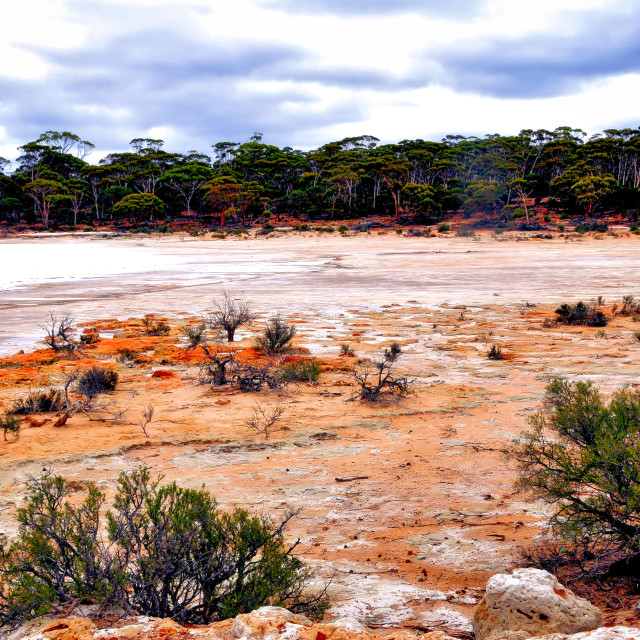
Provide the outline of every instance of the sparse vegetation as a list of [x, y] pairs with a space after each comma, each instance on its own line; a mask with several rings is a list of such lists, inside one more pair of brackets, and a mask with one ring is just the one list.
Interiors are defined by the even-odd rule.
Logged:
[[44, 344], [55, 352], [58, 353], [62, 351], [71, 351], [75, 348], [75, 344], [73, 340], [73, 334], [75, 330], [72, 317], [69, 314], [59, 317], [51, 313], [48, 321], [40, 326], [45, 332]]
[[147, 426], [152, 422], [154, 415], [155, 409], [153, 405], [148, 405], [143, 412], [141, 418], [140, 425], [145, 437], [148, 437]]
[[0, 627], [12, 629], [24, 621], [85, 598], [103, 605], [123, 606], [140, 614], [173, 619], [183, 623], [205, 624], [253, 610], [267, 603], [318, 618], [327, 609], [326, 589], [310, 593], [307, 588], [314, 574], [293, 553], [299, 543], [285, 544], [284, 530], [295, 513], [289, 512], [278, 525], [266, 516], [256, 515], [240, 508], [224, 513], [218, 510], [216, 500], [203, 489], [194, 490], [161, 483], [162, 478], [152, 479], [146, 467], [119, 476], [112, 509], [106, 514], [106, 528], [101, 525], [105, 496], [92, 482], [86, 483], [86, 498], [80, 505], [66, 500], [71, 488], [64, 479], [49, 472], [28, 481], [26, 503], [17, 512], [18, 538], [10, 545], [0, 541]]
[[504, 360], [504, 355], [500, 346], [496, 344], [492, 344], [487, 354], [487, 358], [493, 360]]
[[355, 356], [355, 353], [353, 349], [350, 345], [346, 343], [342, 343], [340, 346], [340, 355], [342, 356], [351, 357]]
[[395, 341], [390, 347], [384, 351], [382, 359], [372, 363], [364, 362], [361, 369], [353, 373], [357, 389], [350, 399], [352, 400], [359, 399], [371, 402], [376, 402], [386, 398], [391, 399], [398, 399], [409, 394], [412, 381], [406, 376], [396, 376], [393, 366], [402, 353], [400, 345]]
[[170, 326], [164, 321], [160, 320], [156, 321], [153, 314], [146, 314], [143, 319], [143, 324], [145, 329], [145, 333], [150, 336], [165, 336], [169, 334], [170, 330]]
[[598, 310], [598, 305], [595, 303], [586, 304], [581, 301], [573, 305], [565, 303], [558, 307], [555, 312], [558, 317], [557, 322], [562, 324], [571, 325], [582, 325], [594, 327], [603, 327], [607, 325], [608, 320], [602, 311]]
[[26, 398], [20, 398], [11, 405], [9, 412], [14, 415], [26, 415], [50, 412], [56, 412], [66, 408], [65, 398], [64, 393], [59, 389], [51, 388], [44, 390], [37, 391], [30, 393]]
[[294, 382], [298, 381], [312, 383], [317, 382], [321, 370], [318, 362], [311, 360], [298, 360], [300, 361], [285, 364], [280, 367], [279, 371], [281, 378], [284, 382]]
[[7, 435], [11, 434], [15, 441], [18, 439], [20, 432], [21, 425], [19, 420], [16, 415], [9, 412], [4, 412], [0, 417], [0, 429], [3, 433], [4, 441], [8, 441]]
[[277, 403], [272, 406], [263, 407], [258, 403], [256, 403], [250, 417], [244, 423], [247, 427], [265, 436], [267, 441], [271, 432], [282, 416], [285, 410], [283, 404]]
[[275, 355], [285, 353], [289, 350], [291, 342], [296, 333], [296, 329], [295, 325], [290, 324], [278, 314], [270, 318], [266, 326], [261, 335], [256, 338], [256, 348], [260, 351], [268, 355]]
[[202, 344], [206, 338], [206, 331], [207, 327], [205, 321], [195, 325], [186, 325], [180, 328], [180, 332], [187, 340], [187, 351], [192, 351]]
[[81, 395], [89, 402], [94, 399], [97, 395], [115, 390], [119, 378], [118, 374], [115, 370], [103, 367], [94, 366], [79, 376], [77, 384], [77, 392]]
[[233, 342], [237, 329], [252, 322], [256, 316], [251, 310], [248, 302], [242, 298], [234, 298], [230, 292], [224, 292], [222, 298], [218, 300], [214, 300], [214, 305], [217, 309], [208, 318], [207, 323], [210, 329], [226, 333], [228, 342]]

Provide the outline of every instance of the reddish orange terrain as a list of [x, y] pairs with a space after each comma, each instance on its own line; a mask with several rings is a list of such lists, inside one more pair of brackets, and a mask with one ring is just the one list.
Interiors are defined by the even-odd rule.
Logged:
[[[21, 417], [21, 438], [0, 443], [0, 532], [10, 538], [16, 531], [14, 514], [23, 497], [27, 478], [49, 467], [70, 480], [79, 498], [87, 480], [95, 481], [110, 497], [119, 472], [142, 465], [186, 487], [206, 487], [225, 508], [236, 504], [279, 519], [290, 509], [300, 509], [286, 536], [300, 539], [299, 553], [317, 570], [320, 579], [332, 579], [330, 619], [350, 614], [379, 629], [443, 629], [462, 636], [470, 631], [469, 620], [489, 575], [523, 564], [519, 550], [539, 538], [547, 515], [544, 507], [515, 491], [516, 470], [505, 453], [540, 406], [550, 376], [589, 377], [608, 393], [625, 384], [637, 384], [640, 347], [633, 318], [604, 308], [612, 320], [604, 330], [556, 325], [552, 307], [489, 304], [473, 308], [445, 305], [432, 309], [406, 303], [375, 311], [350, 310], [337, 327], [302, 315], [285, 318], [298, 327], [292, 353], [268, 358], [253, 346], [262, 324], [239, 330], [236, 343], [215, 343], [208, 337], [208, 349], [218, 356], [232, 354], [237, 366], [273, 373], [293, 363], [317, 362], [321, 370], [317, 381], [295, 381], [247, 393], [233, 381], [213, 387], [202, 347], [189, 348], [180, 327], [200, 322], [198, 318], [108, 319], [79, 327], [85, 344], [68, 353], [42, 349], [0, 358], [0, 412], [39, 389], [62, 388], [73, 374], [97, 366], [117, 370], [119, 380], [115, 391], [98, 395], [90, 406], [78, 408], [74, 383], [69, 384], [72, 412], [36, 413]], [[355, 372], [362, 372], [397, 340], [403, 352], [393, 365], [394, 375], [409, 377], [409, 395], [374, 402], [361, 401]], [[597, 602], [607, 609], [607, 622], [634, 624], [632, 596], [620, 592]], [[257, 406], [267, 411], [279, 405], [284, 412], [269, 430], [250, 425]], [[506, 358], [493, 361], [486, 356], [495, 343]], [[167, 323], [166, 335], [148, 335], [151, 327]], [[154, 407], [151, 421], [143, 417], [149, 406]], [[326, 336], [320, 346], [315, 337], [321, 332]]]

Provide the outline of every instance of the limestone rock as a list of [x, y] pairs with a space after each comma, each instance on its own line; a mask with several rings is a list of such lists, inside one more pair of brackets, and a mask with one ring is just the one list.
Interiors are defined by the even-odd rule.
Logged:
[[591, 631], [578, 633], [571, 635], [567, 635], [557, 634], [541, 636], [535, 640], [640, 640], [640, 629], [621, 626], [613, 627], [602, 627]]
[[598, 609], [586, 600], [577, 596], [559, 583], [556, 577], [545, 571], [537, 569], [517, 569], [511, 575], [501, 574], [492, 576], [487, 583], [485, 595], [476, 610], [472, 623], [477, 640], [523, 640], [532, 636], [542, 636], [554, 634], [573, 634], [594, 630], [602, 624], [602, 614]]

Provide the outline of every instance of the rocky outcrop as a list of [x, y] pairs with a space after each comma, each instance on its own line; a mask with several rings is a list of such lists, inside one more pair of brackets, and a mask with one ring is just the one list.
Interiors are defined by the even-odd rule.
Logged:
[[[111, 627], [99, 629], [90, 618], [85, 617], [58, 619], [40, 619], [27, 624], [9, 636], [8, 640], [116, 640], [122, 638], [133, 640], [380, 640], [379, 636], [375, 635], [357, 620], [352, 618], [341, 618], [330, 623], [312, 623], [306, 616], [297, 615], [278, 607], [263, 607], [253, 612], [239, 615], [235, 618], [201, 627], [185, 628], [170, 620], [141, 617], [129, 619]], [[385, 640], [415, 640], [415, 633], [396, 632], [385, 636]], [[423, 640], [455, 640], [441, 632], [434, 632], [421, 635]]]
[[528, 637], [555, 634], [572, 634], [594, 630], [602, 625], [602, 613], [588, 601], [577, 596], [560, 584], [556, 577], [545, 571], [537, 569], [519, 569], [510, 574], [500, 574], [492, 576], [487, 583], [485, 595], [475, 612], [472, 624], [477, 640], [523, 640]]
[[[473, 621], [476, 640], [524, 640], [532, 638], [536, 640], [640, 640], [640, 629], [625, 627], [602, 627], [602, 614], [598, 609], [560, 584], [552, 574], [536, 569], [519, 569], [510, 574], [497, 574], [488, 581], [485, 595], [476, 610]], [[112, 627], [98, 629], [91, 619], [92, 610], [79, 611], [83, 616], [60, 619], [39, 619], [28, 624], [10, 635], [8, 640], [116, 640], [123, 638], [134, 640], [380, 640], [380, 636], [375, 634], [355, 618], [344, 617], [329, 623], [312, 623], [308, 618], [278, 607], [263, 607], [253, 612], [207, 626], [185, 628], [172, 621], [145, 617], [128, 618], [114, 622]], [[441, 632], [437, 631], [418, 635], [420, 640], [456, 640]], [[416, 633], [397, 632], [385, 635], [385, 640], [416, 640]]]

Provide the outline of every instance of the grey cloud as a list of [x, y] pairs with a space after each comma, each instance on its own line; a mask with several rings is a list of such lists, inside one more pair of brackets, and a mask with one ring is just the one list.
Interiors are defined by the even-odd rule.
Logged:
[[592, 15], [590, 20], [574, 25], [568, 24], [561, 30], [572, 35], [538, 34], [519, 40], [502, 38], [482, 43], [458, 43], [455, 49], [427, 54], [441, 66], [440, 83], [459, 91], [471, 92], [502, 98], [544, 98], [570, 94], [583, 89], [586, 84], [602, 78], [640, 71], [640, 10], [625, 17], [609, 15]]
[[263, 0], [263, 4], [267, 7], [271, 7], [292, 12], [314, 14], [330, 14], [348, 16], [375, 16], [405, 13], [415, 13], [427, 16], [453, 18], [459, 21], [463, 21], [474, 18], [486, 4], [486, 0], [391, 0]]
[[351, 100], [325, 107], [302, 86], [277, 90], [263, 88], [261, 80], [288, 80], [288, 69], [306, 67], [306, 52], [288, 46], [239, 43], [227, 46], [185, 38], [175, 33], [153, 31], [131, 36], [122, 36], [90, 49], [61, 52], [30, 48], [56, 66], [57, 70], [38, 82], [15, 79], [0, 79], [0, 112], [9, 137], [27, 142], [47, 129], [72, 130], [103, 149], [124, 148], [130, 138], [141, 135], [150, 128], [166, 126], [176, 131], [177, 141], [166, 140], [168, 149], [185, 151], [190, 148], [205, 150], [214, 142], [224, 139], [245, 140], [254, 130], [262, 131], [269, 142], [302, 146], [317, 138], [321, 130], [338, 122], [356, 122], [363, 118], [363, 108]]

